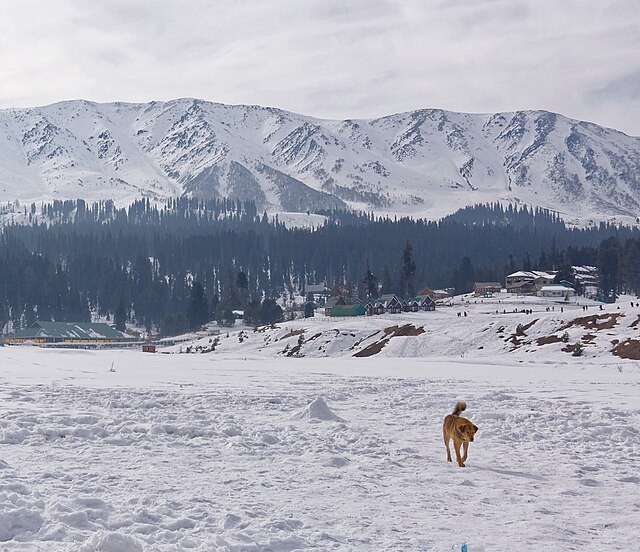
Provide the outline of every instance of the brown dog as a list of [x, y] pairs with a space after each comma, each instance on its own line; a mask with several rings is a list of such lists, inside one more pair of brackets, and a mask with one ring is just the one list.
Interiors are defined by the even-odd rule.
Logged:
[[[447, 461], [452, 461], [449, 445], [449, 441], [453, 439], [457, 462], [460, 467], [465, 467], [464, 463], [467, 458], [469, 442], [473, 442], [475, 433], [478, 431], [478, 427], [473, 424], [470, 420], [460, 417], [460, 413], [466, 409], [466, 402], [458, 402], [452, 414], [446, 416], [443, 425], [443, 435], [445, 444], [447, 451]], [[460, 455], [460, 446], [463, 446], [464, 452], [463, 456]]]

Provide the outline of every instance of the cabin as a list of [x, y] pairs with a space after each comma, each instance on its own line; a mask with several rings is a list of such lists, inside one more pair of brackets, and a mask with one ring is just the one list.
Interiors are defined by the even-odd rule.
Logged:
[[3, 338], [4, 343], [9, 345], [22, 344], [26, 342], [38, 344], [98, 344], [119, 343], [131, 341], [131, 337], [117, 330], [108, 324], [104, 323], [48, 322], [36, 321], [28, 328], [18, 331]]
[[402, 312], [402, 303], [395, 293], [389, 293], [370, 301], [366, 306], [367, 314], [371, 315], [374, 314], [382, 314], [386, 313], [395, 314]]
[[402, 301], [402, 306], [403, 312], [433, 311], [435, 310], [435, 306], [436, 304], [432, 297], [428, 296], [418, 296]]
[[426, 311], [435, 311], [436, 304], [433, 298], [429, 296], [423, 296], [419, 295], [415, 298], [419, 301], [419, 310]]
[[365, 308], [367, 316], [384, 314], [385, 310], [384, 309], [384, 305], [376, 299], [368, 302]]
[[402, 312], [419, 312], [420, 308], [419, 302], [417, 298], [411, 298], [402, 301]]
[[386, 294], [381, 296], [378, 300], [383, 304], [385, 313], [397, 314], [402, 312], [402, 303], [395, 294]]
[[142, 352], [152, 353], [156, 353], [156, 345], [154, 344], [143, 344], [142, 348]]

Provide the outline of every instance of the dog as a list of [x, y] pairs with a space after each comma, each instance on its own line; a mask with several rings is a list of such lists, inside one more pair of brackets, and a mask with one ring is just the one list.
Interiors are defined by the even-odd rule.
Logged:
[[[478, 427], [469, 420], [460, 416], [460, 413], [466, 409], [466, 403], [461, 401], [457, 403], [452, 414], [446, 416], [443, 425], [443, 436], [447, 452], [447, 461], [452, 462], [452, 458], [450, 452], [449, 441], [453, 440], [457, 462], [460, 467], [465, 467], [465, 462], [467, 458], [469, 443], [474, 441], [474, 434], [478, 431]], [[463, 456], [461, 456], [460, 451], [461, 444], [464, 450]]]

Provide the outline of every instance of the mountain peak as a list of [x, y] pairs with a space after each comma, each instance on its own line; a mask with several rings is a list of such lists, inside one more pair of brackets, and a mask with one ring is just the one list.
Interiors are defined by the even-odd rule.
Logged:
[[229, 196], [257, 201], [259, 207], [273, 211], [290, 209], [303, 211], [340, 207], [436, 218], [469, 204], [498, 201], [524, 203], [556, 210], [568, 218], [637, 217], [640, 212], [640, 139], [587, 122], [574, 120], [545, 110], [476, 114], [459, 113], [438, 109], [422, 109], [370, 119], [323, 120], [269, 107], [219, 104], [191, 97], [139, 104], [122, 102], [98, 103], [85, 100], [66, 101], [42, 107], [0, 110], [0, 200], [34, 201], [82, 197], [89, 200], [113, 198], [122, 203], [142, 196], [158, 200], [176, 195]]

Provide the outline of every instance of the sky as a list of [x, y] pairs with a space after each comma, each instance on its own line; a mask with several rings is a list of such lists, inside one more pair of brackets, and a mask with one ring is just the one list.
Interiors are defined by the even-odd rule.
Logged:
[[464, 112], [493, 112], [526, 109], [544, 109], [621, 130], [640, 137], [640, 2], [636, 0], [111, 0], [92, 2], [85, 0], [8, 0], [0, 3], [0, 108], [33, 106], [80, 98], [101, 102], [118, 101], [141, 102], [190, 97], [231, 104], [254, 104], [277, 107], [321, 118], [369, 118], [420, 108], [438, 108]]

